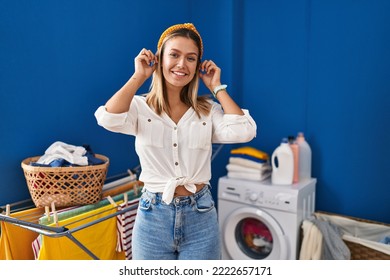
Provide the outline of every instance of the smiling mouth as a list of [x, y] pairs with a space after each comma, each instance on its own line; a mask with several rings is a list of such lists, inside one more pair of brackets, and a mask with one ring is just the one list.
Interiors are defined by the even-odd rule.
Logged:
[[186, 73], [180, 72], [172, 71], [172, 73], [178, 76], [183, 77], [187, 75]]

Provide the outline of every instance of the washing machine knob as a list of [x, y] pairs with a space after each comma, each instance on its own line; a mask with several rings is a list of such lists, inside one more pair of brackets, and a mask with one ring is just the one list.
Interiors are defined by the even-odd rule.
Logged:
[[251, 193], [249, 197], [249, 200], [253, 202], [256, 202], [258, 198], [258, 194], [256, 193]]

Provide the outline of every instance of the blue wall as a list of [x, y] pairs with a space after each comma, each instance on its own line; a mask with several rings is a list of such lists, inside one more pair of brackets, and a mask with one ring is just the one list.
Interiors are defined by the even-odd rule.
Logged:
[[[317, 179], [317, 209], [382, 221], [390, 223], [389, 182], [389, 136], [390, 48], [390, 1], [363, 1], [350, 0], [334, 1], [299, 0], [295, 1], [250, 0], [186, 1], [104, 1], [0, 0], [0, 145], [0, 175], [0, 205], [30, 197], [19, 162], [28, 156], [41, 155], [52, 142], [59, 140], [77, 145], [89, 143], [96, 152], [107, 155], [111, 160], [109, 176], [120, 173], [138, 164], [131, 137], [107, 132], [97, 125], [92, 113], [126, 81], [133, 71], [133, 59], [142, 47], [154, 49], [159, 35], [167, 26], [180, 22], [194, 22], [201, 33], [205, 44], [205, 57], [215, 60], [221, 67], [223, 81], [229, 85], [230, 92], [241, 106], [249, 109], [259, 125], [258, 136], [250, 144], [271, 154], [283, 137], [304, 131], [313, 150], [313, 174]], [[213, 163], [213, 185], [226, 172], [225, 167], [231, 146], [227, 145]], [[141, 91], [148, 90], [146, 84]]]
[[389, 126], [390, 122], [389, 106], [390, 82], [389, 78], [390, 68], [390, 1], [357, 1], [353, 0], [331, 1], [262, 1], [248, 0], [243, 3], [244, 18], [243, 77], [243, 104], [247, 106], [255, 103], [259, 104], [253, 115], [260, 125], [260, 135], [252, 142], [271, 153], [283, 136], [294, 135], [299, 131], [303, 131], [312, 147], [313, 157], [313, 176], [318, 179], [316, 204], [317, 209], [365, 218], [390, 222], [390, 204], [387, 199], [390, 195], [389, 150], [386, 145], [390, 140]]

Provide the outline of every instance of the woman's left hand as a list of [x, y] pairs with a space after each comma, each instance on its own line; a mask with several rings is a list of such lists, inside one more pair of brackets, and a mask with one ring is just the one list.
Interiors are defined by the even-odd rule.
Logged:
[[221, 75], [221, 70], [213, 61], [209, 60], [206, 60], [201, 63], [200, 68], [200, 77], [203, 81], [207, 88], [211, 91], [217, 86], [221, 85], [220, 79]]

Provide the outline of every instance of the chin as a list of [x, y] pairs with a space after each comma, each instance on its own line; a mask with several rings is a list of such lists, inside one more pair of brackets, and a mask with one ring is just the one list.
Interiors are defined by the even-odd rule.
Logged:
[[172, 79], [167, 79], [166, 82], [173, 86], [178, 87], [183, 87], [189, 84], [190, 82], [189, 80], [181, 81], [176, 80]]

